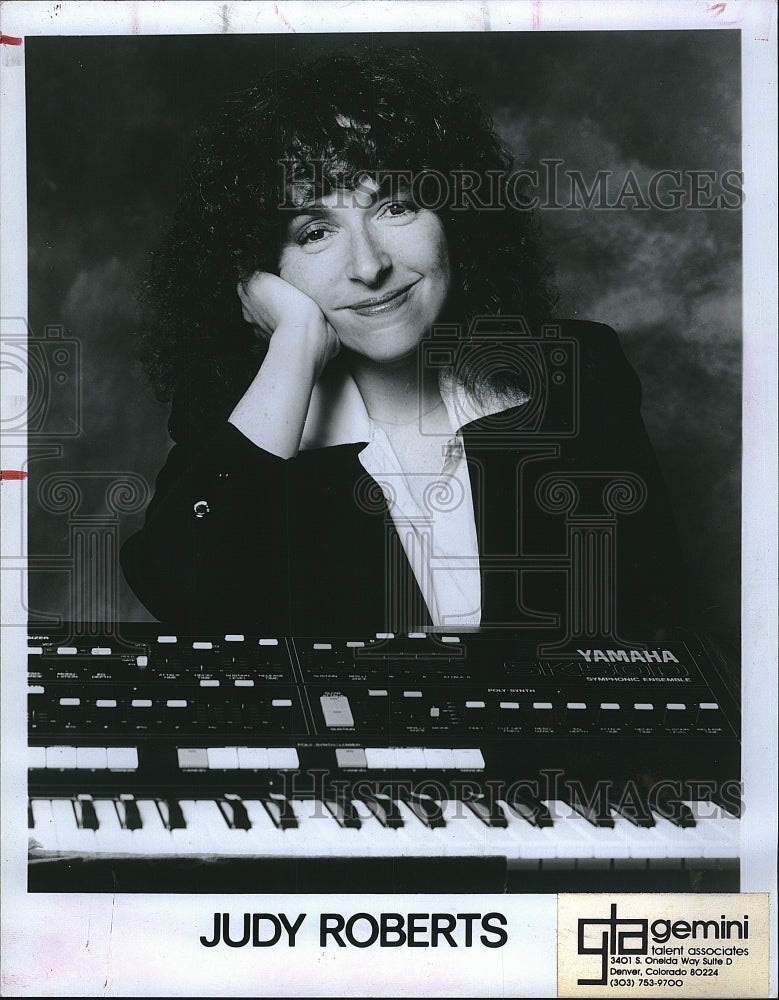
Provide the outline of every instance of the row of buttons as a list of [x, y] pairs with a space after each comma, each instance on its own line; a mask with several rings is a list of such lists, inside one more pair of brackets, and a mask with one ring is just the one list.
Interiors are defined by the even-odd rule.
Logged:
[[[333, 650], [334, 646], [333, 642], [314, 642], [311, 649], [318, 651], [329, 651]], [[372, 644], [371, 640], [368, 642], [361, 640], [345, 641], [345, 648], [363, 648]], [[457, 636], [439, 636], [437, 640], [443, 643], [458, 644], [462, 640]], [[376, 640], [386, 640], [395, 638], [394, 633], [376, 633]], [[407, 633], [408, 639], [425, 639], [430, 637], [425, 633]]]
[[425, 769], [433, 769], [484, 770], [485, 762], [481, 751], [477, 748], [437, 748], [407, 747], [393, 748], [369, 747], [364, 749], [360, 748], [336, 748], [336, 760], [340, 767], [362, 767], [370, 770]]
[[[349, 748], [340, 747], [335, 750], [337, 766], [375, 770], [429, 769], [484, 770], [485, 763], [481, 750], [472, 748], [431, 748], [413, 747], [391, 748], [387, 747]], [[201, 748], [183, 747], [177, 749], [179, 767], [184, 770], [247, 770], [287, 770], [300, 768], [297, 749], [288, 747], [267, 748], [234, 746]]]
[[[59, 646], [53, 648], [57, 655], [66, 656], [78, 655], [107, 656], [113, 655], [113, 650], [109, 647], [90, 647], [88, 655], [86, 648], [81, 650], [74, 646]], [[210, 641], [196, 641], [186, 645], [195, 650], [211, 650], [215, 648], [214, 643]], [[157, 637], [157, 644], [178, 644], [178, 636], [162, 635]], [[276, 638], [261, 638], [256, 641], [258, 646], [278, 646], [280, 641]], [[240, 634], [224, 635], [224, 642], [241, 643], [245, 641], [245, 636]], [[28, 646], [28, 655], [44, 655], [44, 647], [39, 646]]]
[[138, 766], [138, 755], [136, 747], [76, 747], [75, 746], [28, 747], [28, 768], [45, 769], [137, 770]]
[[[62, 697], [58, 699], [58, 704], [63, 707], [79, 707], [82, 703], [82, 699], [78, 697]], [[151, 708], [154, 703], [152, 699], [144, 698], [135, 698], [130, 701], [130, 706], [134, 708]], [[168, 708], [188, 708], [188, 701], [184, 699], [166, 699], [164, 705]], [[277, 698], [271, 700], [270, 705], [275, 708], [292, 708], [292, 700], [288, 698]], [[116, 708], [118, 704], [117, 699], [96, 699], [94, 703], [97, 708]], [[43, 694], [45, 690], [43, 686], [34, 685], [28, 688], [28, 694]], [[219, 686], [219, 681], [214, 682], [201, 682], [201, 686]], [[253, 681], [244, 685], [237, 681], [235, 686], [253, 686]], [[90, 702], [83, 700], [85, 705]]]
[[199, 769], [214, 769], [227, 770], [240, 769], [263, 770], [275, 769], [280, 770], [297, 769], [300, 765], [296, 748], [283, 747], [279, 748], [235, 747], [178, 748], [177, 754], [179, 767], [184, 770]]

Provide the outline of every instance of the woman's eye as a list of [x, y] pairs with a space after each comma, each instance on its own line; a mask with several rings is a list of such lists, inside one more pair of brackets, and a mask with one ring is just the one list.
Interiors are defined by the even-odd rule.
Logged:
[[322, 226], [315, 226], [302, 231], [297, 238], [297, 242], [302, 245], [319, 242], [325, 238], [327, 234], [327, 229]]
[[387, 214], [394, 217], [398, 217], [413, 211], [412, 207], [409, 203], [403, 202], [391, 202], [387, 204], [386, 209]]

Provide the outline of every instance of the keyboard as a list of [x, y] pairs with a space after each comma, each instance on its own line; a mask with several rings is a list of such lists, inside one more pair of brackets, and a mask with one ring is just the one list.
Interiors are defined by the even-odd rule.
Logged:
[[437, 632], [353, 637], [165, 634], [158, 626], [125, 625], [99, 636], [30, 628], [28, 653], [29, 885], [30, 891], [346, 891], [737, 891], [739, 883], [741, 787], [738, 707], [725, 659], [707, 638], [687, 632], [659, 644], [615, 647], [603, 642], [553, 658], [539, 657], [533, 643], [506, 632]]

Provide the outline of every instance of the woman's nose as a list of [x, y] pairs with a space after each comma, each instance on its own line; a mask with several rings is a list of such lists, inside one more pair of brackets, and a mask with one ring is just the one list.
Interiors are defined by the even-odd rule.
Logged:
[[384, 245], [380, 234], [373, 233], [366, 227], [361, 226], [351, 234], [347, 272], [348, 277], [370, 286], [374, 286], [380, 283], [391, 269], [392, 265], [391, 257]]

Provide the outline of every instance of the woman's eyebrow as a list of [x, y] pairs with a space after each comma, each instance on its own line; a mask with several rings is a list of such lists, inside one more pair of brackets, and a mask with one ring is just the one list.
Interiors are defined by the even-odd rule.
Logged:
[[289, 212], [287, 219], [289, 223], [293, 223], [303, 216], [314, 218], [323, 218], [330, 215], [330, 208], [313, 202], [312, 204], [298, 206]]

